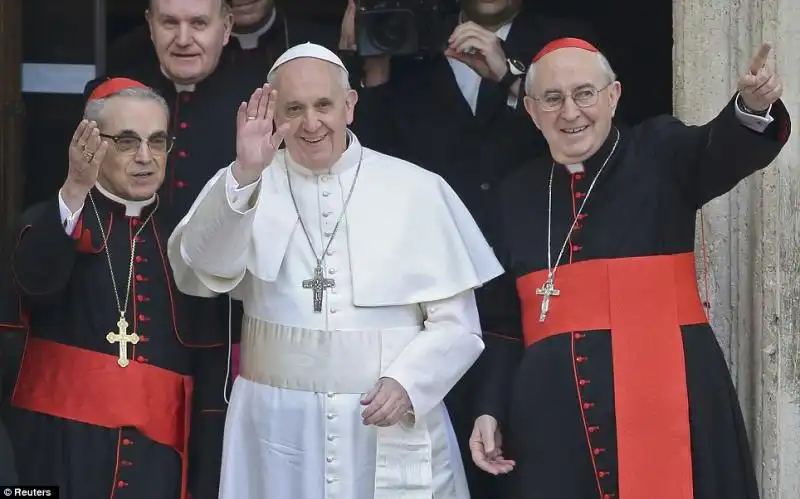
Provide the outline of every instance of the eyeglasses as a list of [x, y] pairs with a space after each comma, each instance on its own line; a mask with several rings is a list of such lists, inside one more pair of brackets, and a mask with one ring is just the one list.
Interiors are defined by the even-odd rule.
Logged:
[[[591, 85], [582, 86], [572, 92], [569, 96], [578, 107], [583, 108], [587, 108], [597, 104], [599, 93], [608, 88], [614, 82], [610, 82], [603, 87], [599, 89]], [[543, 111], [550, 112], [561, 110], [567, 98], [562, 92], [546, 92], [542, 98], [532, 97]]]
[[142, 141], [146, 141], [151, 154], [164, 155], [170, 152], [174, 144], [174, 138], [166, 135], [155, 135], [148, 138], [144, 139], [136, 135], [129, 134], [115, 135], [101, 134], [99, 136], [113, 141], [118, 152], [123, 153], [135, 153], [141, 146]]

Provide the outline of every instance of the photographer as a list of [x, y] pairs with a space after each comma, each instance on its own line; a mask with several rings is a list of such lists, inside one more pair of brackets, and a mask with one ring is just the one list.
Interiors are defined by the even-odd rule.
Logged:
[[[578, 36], [596, 41], [586, 28], [576, 22], [547, 18], [522, 5], [522, 0], [461, 0], [460, 10], [448, 20], [443, 50], [416, 58], [383, 56], [363, 58], [359, 100], [353, 127], [360, 140], [367, 146], [415, 163], [442, 176], [457, 191], [491, 245], [498, 238], [497, 227], [491, 223], [491, 207], [495, 205], [495, 188], [524, 161], [544, 151], [546, 144], [522, 106], [522, 81], [533, 56], [550, 40], [564, 36]], [[476, 409], [471, 393], [475, 378], [485, 371], [479, 360], [449, 395], [446, 401], [465, 463], [471, 496], [476, 499], [501, 497], [493, 477], [475, 468], [469, 455], [468, 442]], [[485, 343], [510, 341], [492, 334], [506, 314], [502, 307], [508, 302], [493, 292], [491, 284], [477, 291]], [[357, 5], [350, 0], [343, 19], [340, 50], [359, 51], [365, 47], [357, 47], [356, 17]]]

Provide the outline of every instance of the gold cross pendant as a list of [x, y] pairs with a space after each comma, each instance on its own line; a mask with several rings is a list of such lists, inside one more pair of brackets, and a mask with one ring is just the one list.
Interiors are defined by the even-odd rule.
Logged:
[[128, 343], [135, 345], [139, 342], [139, 336], [135, 333], [127, 334], [128, 323], [122, 314], [117, 324], [118, 328], [118, 332], [109, 332], [106, 337], [109, 343], [114, 344], [112, 343], [119, 342], [119, 357], [117, 362], [120, 367], [127, 367], [129, 364], [129, 360], [127, 354], [127, 347]]

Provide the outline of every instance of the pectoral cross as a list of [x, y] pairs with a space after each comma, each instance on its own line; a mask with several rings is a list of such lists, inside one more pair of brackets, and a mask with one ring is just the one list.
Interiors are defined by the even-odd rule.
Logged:
[[550, 304], [550, 298], [553, 296], [560, 296], [560, 291], [554, 287], [553, 278], [551, 275], [545, 282], [541, 288], [536, 289], [536, 294], [543, 296], [539, 318], [539, 322], [544, 322], [548, 313]]
[[322, 303], [323, 293], [325, 289], [335, 287], [335, 281], [336, 280], [324, 277], [321, 265], [319, 264], [315, 267], [313, 278], [305, 280], [302, 283], [303, 288], [313, 290], [313, 308], [314, 312], [321, 312], [322, 308]]
[[129, 364], [129, 360], [127, 356], [127, 347], [128, 343], [135, 345], [139, 342], [139, 336], [135, 333], [127, 334], [128, 323], [122, 315], [117, 323], [118, 329], [118, 333], [109, 332], [106, 337], [109, 343], [119, 342], [119, 352], [118, 365], [124, 368]]

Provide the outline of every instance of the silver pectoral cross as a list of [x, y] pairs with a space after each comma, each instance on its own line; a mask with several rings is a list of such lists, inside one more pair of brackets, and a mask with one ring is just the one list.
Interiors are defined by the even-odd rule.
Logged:
[[321, 265], [319, 264], [315, 267], [313, 278], [305, 280], [302, 283], [303, 288], [313, 290], [313, 308], [314, 312], [321, 312], [322, 306], [323, 293], [325, 289], [335, 287], [335, 281], [336, 280], [324, 277]]
[[544, 322], [548, 313], [550, 304], [550, 298], [553, 296], [560, 296], [560, 291], [554, 287], [553, 276], [549, 276], [541, 288], [536, 289], [536, 294], [543, 296], [542, 301], [539, 319], [539, 322]]

